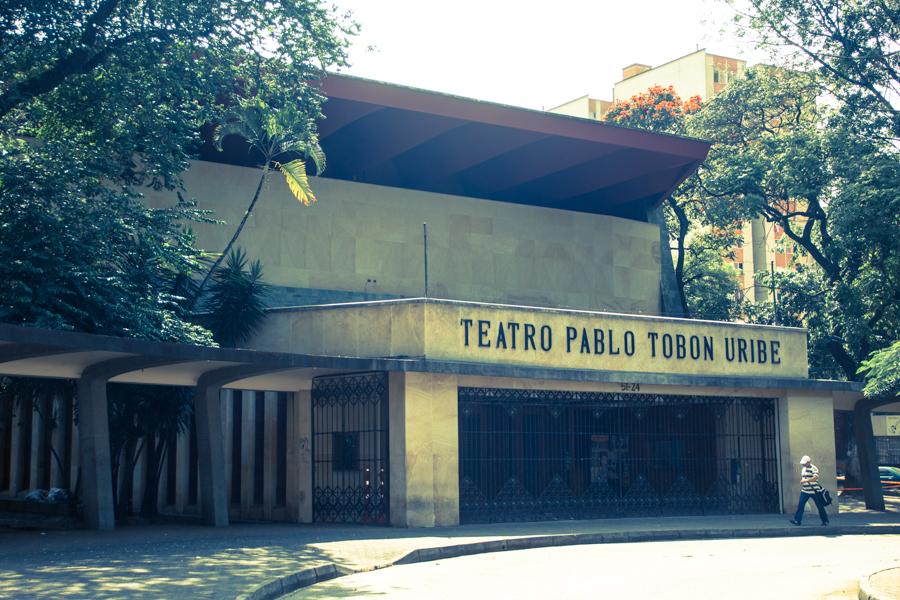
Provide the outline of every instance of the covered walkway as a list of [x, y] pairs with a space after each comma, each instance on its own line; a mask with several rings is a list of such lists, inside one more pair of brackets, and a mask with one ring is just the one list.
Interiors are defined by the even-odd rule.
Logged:
[[202, 347], [15, 326], [0, 324], [0, 375], [76, 380], [79, 416], [78, 437], [79, 463], [82, 467], [81, 490], [86, 525], [93, 529], [113, 529], [114, 515], [107, 405], [107, 383], [116, 383], [188, 386], [196, 387], [195, 405], [201, 514], [206, 525], [228, 526], [228, 502], [226, 490], [222, 425], [217, 411], [221, 389], [295, 391], [314, 376], [342, 371], [403, 369], [402, 361], [387, 359], [368, 359], [316, 356]]

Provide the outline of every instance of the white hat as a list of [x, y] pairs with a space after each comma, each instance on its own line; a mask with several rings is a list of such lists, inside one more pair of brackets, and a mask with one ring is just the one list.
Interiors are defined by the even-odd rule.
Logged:
[[804, 465], [807, 463], [811, 462], [811, 458], [809, 456], [805, 455], [800, 459], [800, 463], [798, 464]]

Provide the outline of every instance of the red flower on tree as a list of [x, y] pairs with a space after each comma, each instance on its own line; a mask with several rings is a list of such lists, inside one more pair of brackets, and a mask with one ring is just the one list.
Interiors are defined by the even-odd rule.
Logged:
[[701, 109], [701, 100], [699, 96], [694, 96], [683, 102], [672, 86], [653, 86], [645, 92], [636, 95], [627, 100], [616, 102], [606, 114], [605, 120], [617, 124], [655, 131], [678, 133], [683, 132], [683, 122], [686, 115], [696, 112]]

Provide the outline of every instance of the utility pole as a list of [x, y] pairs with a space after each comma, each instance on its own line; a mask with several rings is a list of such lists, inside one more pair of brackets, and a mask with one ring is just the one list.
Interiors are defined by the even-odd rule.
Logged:
[[428, 296], [428, 247], [427, 224], [423, 222], [423, 234], [424, 256], [424, 297], [427, 298]]
[[776, 294], [775, 278], [774, 263], [773, 259], [770, 263], [770, 283], [773, 306], [774, 322], [777, 325], [779, 321], [778, 316], [778, 308]]

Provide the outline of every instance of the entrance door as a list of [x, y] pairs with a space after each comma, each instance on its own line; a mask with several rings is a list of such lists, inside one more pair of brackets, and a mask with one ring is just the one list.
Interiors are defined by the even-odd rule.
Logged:
[[723, 397], [563, 392], [475, 388], [459, 388], [460, 479], [460, 517], [462, 522], [524, 521], [625, 516], [716, 514], [778, 512], [775, 405], [774, 399]]
[[388, 389], [386, 373], [378, 372], [320, 377], [313, 379], [312, 394], [313, 517], [316, 522], [389, 524], [388, 461]]

